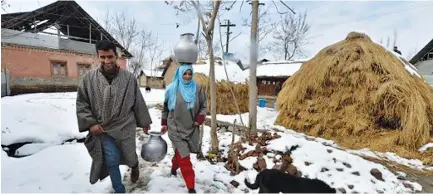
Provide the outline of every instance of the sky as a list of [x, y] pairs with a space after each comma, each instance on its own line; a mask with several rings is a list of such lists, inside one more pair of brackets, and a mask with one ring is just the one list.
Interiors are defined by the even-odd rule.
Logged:
[[[308, 43], [303, 47], [304, 55], [296, 58], [307, 58], [312, 57], [325, 47], [344, 39], [350, 31], [358, 31], [367, 33], [373, 41], [386, 43], [389, 36], [391, 48], [394, 41], [394, 34], [397, 33], [396, 44], [404, 57], [410, 58], [428, 43], [433, 37], [433, 25], [429, 25], [433, 16], [433, 1], [283, 1], [298, 14], [307, 12], [307, 21], [311, 26], [308, 36]], [[140, 27], [150, 30], [157, 35], [164, 45], [165, 51], [164, 55], [169, 55], [179, 38], [180, 34], [188, 32], [192, 33], [196, 32], [197, 19], [193, 12], [176, 15], [176, 11], [170, 6], [161, 1], [101, 1], [77, 1], [80, 6], [98, 21], [102, 20], [108, 9], [110, 13], [117, 12], [123, 12], [136, 19]], [[241, 1], [237, 1], [231, 11], [221, 11], [219, 17], [222, 24], [228, 19], [237, 26], [231, 28], [232, 36], [239, 35], [229, 43], [229, 51], [242, 60], [248, 61], [249, 53], [250, 28], [244, 25], [244, 20], [250, 18], [251, 6], [245, 2], [241, 7]], [[30, 11], [53, 2], [52, 0], [8, 0], [9, 7], [1, 14], [23, 11]], [[270, 20], [279, 22], [282, 14], [278, 14], [272, 1], [260, 1], [266, 4], [259, 9], [268, 10]], [[259, 53], [259, 58], [266, 58], [272, 60], [279, 60], [283, 56], [268, 52], [265, 54]], [[266, 45], [273, 41], [272, 32], [259, 44]], [[215, 26], [215, 43], [219, 43], [219, 27], [217, 22]], [[280, 11], [289, 11], [278, 1], [274, 1]], [[224, 27], [222, 33], [224, 44], [226, 39], [225, 34], [226, 29]], [[176, 29], [176, 23], [181, 25]], [[222, 6], [228, 7], [229, 3]]]

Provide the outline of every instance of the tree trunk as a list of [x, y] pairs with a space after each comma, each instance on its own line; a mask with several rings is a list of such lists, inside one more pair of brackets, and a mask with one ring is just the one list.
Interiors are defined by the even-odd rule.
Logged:
[[258, 19], [258, 14], [259, 0], [252, 0], [252, 21], [251, 26], [250, 49], [250, 69], [249, 92], [249, 136], [255, 136], [257, 132], [257, 94], [256, 71], [257, 65], [258, 45], [257, 41]]
[[216, 92], [215, 71], [215, 65], [213, 49], [213, 36], [208, 34], [208, 37], [206, 37], [207, 44], [208, 48], [210, 67], [210, 71], [209, 75], [210, 79], [210, 84], [211, 116], [211, 153], [216, 154], [218, 154], [219, 148], [219, 143], [217, 133], [217, 128], [216, 121], [217, 123], [216, 114]]
[[200, 30], [200, 15], [197, 16], [198, 21], [197, 25], [196, 36], [195, 41], [194, 41], [197, 46], [199, 46], [198, 43], [199, 36]]

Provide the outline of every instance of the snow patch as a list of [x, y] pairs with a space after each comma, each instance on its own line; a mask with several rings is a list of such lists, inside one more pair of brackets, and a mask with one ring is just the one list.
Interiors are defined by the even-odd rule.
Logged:
[[[82, 144], [68, 144], [66, 145], [58, 145], [50, 147], [30, 156], [18, 159], [14, 158], [9, 158], [2, 153], [2, 169], [2, 192], [7, 193], [19, 192], [22, 193], [32, 193], [36, 192], [47, 193], [73, 193], [78, 192], [82, 193], [95, 192], [109, 192], [111, 189], [111, 183], [109, 177], [96, 184], [91, 185], [89, 181], [89, 176], [91, 164], [91, 159], [87, 152], [86, 147]], [[121, 172], [123, 176], [127, 169], [121, 165]]]
[[423, 146], [418, 150], [421, 152], [423, 152], [431, 148], [433, 148], [433, 143], [427, 143], [427, 144]]

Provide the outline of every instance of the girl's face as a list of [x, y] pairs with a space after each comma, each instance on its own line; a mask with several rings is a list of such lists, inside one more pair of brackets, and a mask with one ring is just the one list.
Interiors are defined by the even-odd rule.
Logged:
[[185, 73], [183, 74], [183, 78], [185, 82], [189, 83], [190, 80], [191, 82], [192, 76], [192, 71], [190, 70], [189, 70], [185, 71]]

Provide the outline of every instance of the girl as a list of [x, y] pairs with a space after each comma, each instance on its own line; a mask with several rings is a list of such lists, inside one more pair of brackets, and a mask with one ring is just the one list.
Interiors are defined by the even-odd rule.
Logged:
[[172, 143], [175, 154], [172, 160], [172, 165], [171, 174], [176, 177], [177, 173], [177, 169], [180, 168], [184, 180], [189, 193], [196, 193], [195, 188], [195, 175], [190, 158], [190, 153], [197, 153], [200, 149], [199, 144], [200, 138], [198, 126], [204, 122], [207, 111], [207, 97], [205, 93], [193, 80], [193, 69], [191, 65], [182, 64], [177, 69], [172, 83], [167, 88], [165, 95], [165, 100], [162, 115], [161, 124], [163, 133], [168, 130], [168, 135]]

